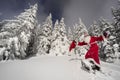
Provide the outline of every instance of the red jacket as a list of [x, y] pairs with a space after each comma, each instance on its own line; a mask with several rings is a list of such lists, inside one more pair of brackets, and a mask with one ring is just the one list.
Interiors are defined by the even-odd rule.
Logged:
[[[88, 40], [89, 41], [89, 43], [86, 43], [84, 40], [83, 42], [78, 42], [78, 44], [79, 46], [88, 45], [91, 47], [89, 48], [88, 52], [86, 53], [86, 55], [85, 55], [85, 59], [91, 58], [94, 59], [94, 60], [97, 64], [100, 64], [99, 57], [98, 57], [98, 50], [99, 48], [97, 44], [97, 41], [103, 41], [104, 39], [103, 39], [103, 36], [99, 36], [99, 37], [92, 37], [91, 35], [90, 40]], [[73, 47], [75, 48], [76, 45], [74, 45], [74, 42], [71, 43], [71, 47], [69, 48], [69, 51], [71, 51], [71, 49], [73, 49]], [[73, 46], [73, 47], [72, 46]]]
[[98, 52], [99, 46], [98, 46], [96, 41], [103, 41], [104, 40], [102, 36], [98, 37], [90, 37], [90, 42], [89, 43], [81, 42], [78, 43], [79, 47], [80, 46], [89, 44], [90, 46], [89, 50], [88, 51], [85, 56], [85, 59], [91, 58], [95, 60], [94, 61], [98, 64], [100, 64], [99, 57], [98, 56]]

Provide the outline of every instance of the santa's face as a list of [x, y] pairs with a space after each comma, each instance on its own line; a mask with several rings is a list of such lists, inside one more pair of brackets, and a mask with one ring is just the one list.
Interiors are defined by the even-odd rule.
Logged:
[[88, 35], [84, 37], [84, 42], [86, 43], [90, 43], [90, 36]]
[[87, 32], [84, 32], [84, 37], [85, 37], [89, 36]]

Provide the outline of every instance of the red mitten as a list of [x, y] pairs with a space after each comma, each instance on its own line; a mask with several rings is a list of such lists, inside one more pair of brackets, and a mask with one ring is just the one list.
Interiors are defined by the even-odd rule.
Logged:
[[103, 32], [104, 37], [107, 38], [108, 37], [108, 33], [107, 32]]
[[70, 45], [69, 50], [70, 51], [74, 48], [76, 47], [76, 41], [74, 39]]

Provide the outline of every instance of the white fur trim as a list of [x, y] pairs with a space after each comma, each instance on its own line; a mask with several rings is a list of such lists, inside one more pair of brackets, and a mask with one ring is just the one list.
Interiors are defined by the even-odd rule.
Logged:
[[86, 59], [89, 61], [93, 61], [95, 65], [98, 65], [96, 66], [100, 67], [100, 64], [96, 63], [94, 59], [90, 58]]

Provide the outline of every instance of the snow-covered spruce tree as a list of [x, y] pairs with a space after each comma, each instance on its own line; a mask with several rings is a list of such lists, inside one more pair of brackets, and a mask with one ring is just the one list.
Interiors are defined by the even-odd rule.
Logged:
[[[115, 27], [116, 39], [117, 42], [119, 46], [120, 47], [120, 1], [118, 2], [119, 4], [117, 8], [112, 8], [112, 12], [113, 18], [114, 19], [113, 26]], [[119, 49], [120, 52], [120, 48]]]
[[34, 44], [33, 38], [34, 32], [33, 34], [34, 30], [34, 29], [37, 25], [37, 19], [36, 21], [37, 17], [36, 19], [37, 15], [37, 11], [38, 7], [36, 3], [35, 5], [31, 6], [30, 5], [30, 9], [26, 9], [25, 12], [22, 13], [18, 16], [17, 17], [18, 20], [20, 21], [21, 25], [20, 29], [18, 30], [18, 34], [17, 34], [19, 39], [20, 45], [20, 50], [21, 58], [25, 58], [23, 57], [30, 55], [31, 53], [31, 51], [34, 52], [30, 49], [34, 49], [32, 48]]
[[53, 29], [52, 36], [52, 41], [51, 46], [50, 55], [57, 55], [55, 56], [60, 55], [68, 54], [69, 46], [69, 45], [68, 41], [65, 27], [66, 27], [65, 22], [64, 24], [64, 19], [63, 17], [60, 21], [60, 23], [58, 23], [58, 19], [55, 23], [54, 30]]
[[11, 58], [11, 56], [15, 58], [16, 57], [21, 58], [25, 58], [28, 54], [26, 53], [28, 53], [27, 49], [29, 45], [30, 41], [31, 43], [31, 38], [32, 32], [34, 28], [35, 27], [37, 22], [36, 20], [37, 4], [34, 5], [29, 8], [31, 9], [24, 10], [26, 11], [22, 13], [16, 17], [18, 19], [14, 20], [7, 20], [7, 22], [2, 28], [0, 33], [0, 37], [1, 41], [3, 39], [5, 39], [7, 43], [6, 42], [6, 46], [2, 46], [6, 48], [5, 53], [8, 54], [8, 58]]
[[106, 61], [109, 62], [113, 62], [115, 58], [115, 53], [113, 45], [118, 43], [116, 43], [115, 29], [113, 25], [104, 19], [103, 18], [99, 20], [99, 28], [100, 26], [102, 33], [101, 31], [101, 35], [105, 30], [106, 33], [107, 31], [109, 35], [109, 39], [108, 37], [106, 42], [106, 39], [105, 41], [101, 43], [100, 49], [100, 53], [101, 57], [102, 58]]
[[95, 22], [94, 20], [93, 25], [90, 26], [88, 30], [88, 31], [91, 37], [92, 36], [100, 36], [101, 34], [100, 28], [96, 21]]
[[31, 32], [31, 36], [29, 42], [29, 43], [25, 52], [26, 52], [28, 57], [31, 56], [38, 54], [37, 53], [37, 35], [35, 31], [36, 31], [36, 26]]
[[60, 38], [61, 41], [61, 50], [60, 50], [63, 55], [66, 54], [68, 54], [69, 44], [67, 36], [66, 27], [65, 23], [64, 22], [64, 18], [61, 18], [60, 23], [59, 22], [60, 27], [58, 28], [60, 28], [59, 32], [61, 36], [60, 35], [61, 39]]
[[70, 43], [73, 39], [73, 33], [71, 29], [71, 27], [69, 27], [68, 30], [67, 37]]
[[41, 32], [39, 36], [39, 37], [40, 42], [39, 40], [38, 52], [40, 54], [49, 54], [49, 51], [51, 47], [51, 40], [52, 28], [53, 24], [52, 23], [52, 17], [50, 13], [49, 15], [46, 19], [42, 26], [40, 27], [42, 28]]

